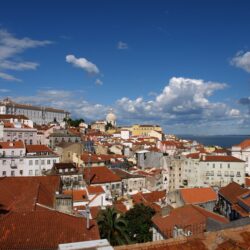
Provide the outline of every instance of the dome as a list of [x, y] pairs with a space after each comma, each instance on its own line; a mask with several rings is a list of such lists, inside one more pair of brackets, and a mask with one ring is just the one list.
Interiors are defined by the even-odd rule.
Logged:
[[113, 125], [117, 124], [116, 123], [116, 116], [113, 112], [113, 110], [110, 110], [106, 117], [106, 122], [111, 123]]
[[116, 119], [116, 115], [114, 113], [110, 112], [111, 113], [108, 113], [106, 117], [106, 121], [115, 121]]

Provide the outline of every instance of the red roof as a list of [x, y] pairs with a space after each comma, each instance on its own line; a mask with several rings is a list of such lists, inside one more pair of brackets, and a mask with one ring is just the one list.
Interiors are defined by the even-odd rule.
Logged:
[[54, 207], [54, 198], [55, 192], [60, 190], [60, 186], [61, 182], [59, 176], [40, 176], [38, 177], [6, 177], [0, 178], [0, 188], [1, 192], [0, 199], [0, 203], [6, 210], [11, 211], [31, 211], [36, 209], [36, 203], [42, 204], [50, 207]]
[[27, 153], [31, 153], [44, 152], [53, 152], [50, 148], [44, 145], [26, 145], [26, 149]]
[[216, 162], [214, 161], [219, 162], [245, 162], [242, 160], [232, 156], [216, 155], [206, 155], [204, 159], [202, 158], [201, 157], [201, 161], [210, 162]]
[[249, 191], [248, 190], [248, 189], [241, 187], [238, 183], [234, 182], [232, 182], [227, 185], [228, 186], [223, 187], [219, 190], [219, 194], [222, 196], [232, 204], [236, 203], [237, 201], [237, 197]]
[[202, 188], [189, 188], [181, 189], [179, 190], [182, 198], [186, 204], [198, 204], [207, 202], [212, 201], [216, 201], [217, 199], [217, 195], [215, 191], [210, 187], [206, 187]]
[[245, 186], [249, 188], [250, 186], [250, 177], [246, 177], [245, 180]]
[[105, 192], [102, 187], [103, 186], [91, 186], [91, 185], [87, 187], [87, 190], [89, 194], [100, 194]]
[[249, 147], [250, 147], [250, 139], [247, 139], [243, 141], [239, 144], [238, 145], [234, 145], [234, 147], [240, 147], [241, 149], [245, 149]]
[[64, 192], [62, 193], [72, 195], [73, 201], [74, 202], [78, 202], [87, 201], [87, 194], [86, 190], [79, 189], [76, 189], [72, 190], [64, 190]]
[[14, 149], [21, 148], [25, 148], [25, 146], [23, 142], [24, 141], [16, 141], [12, 142], [0, 142], [0, 148], [3, 149]]
[[166, 197], [166, 191], [164, 190], [162, 191], [155, 191], [148, 193], [144, 193], [140, 192], [136, 193], [138, 194], [132, 195], [132, 200], [133, 198], [134, 203], [138, 204], [142, 203], [146, 206], [150, 206], [152, 208], [157, 212], [160, 211], [160, 206], [155, 203], [165, 199]]
[[86, 219], [82, 217], [77, 217], [48, 209], [44, 209], [40, 211], [32, 211], [20, 213], [11, 212], [1, 218], [0, 223], [0, 249], [11, 249], [15, 250], [24, 249], [58, 249], [58, 245], [64, 243], [78, 242], [81, 241], [96, 240], [100, 238], [98, 228], [96, 221], [90, 220], [90, 228], [86, 229]]
[[171, 210], [167, 216], [162, 216], [161, 214], [157, 214], [151, 219], [156, 226], [161, 232], [161, 233], [167, 237], [172, 237], [173, 229], [176, 226], [184, 229], [189, 230], [195, 235], [196, 234], [203, 233], [206, 226], [206, 222], [209, 217], [216, 221], [222, 223], [228, 223], [229, 221], [224, 217], [204, 209], [198, 206], [192, 205], [183, 205], [185, 206]]
[[97, 167], [85, 168], [84, 169], [84, 178], [86, 181], [90, 181], [90, 184], [100, 184], [104, 183], [117, 182], [121, 181], [121, 178], [112, 172], [111, 170], [104, 166]]

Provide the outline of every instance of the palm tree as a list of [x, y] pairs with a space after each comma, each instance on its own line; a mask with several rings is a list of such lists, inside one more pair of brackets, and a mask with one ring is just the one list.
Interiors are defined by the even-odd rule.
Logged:
[[97, 218], [98, 226], [99, 226], [100, 234], [101, 238], [105, 238], [109, 241], [111, 245], [119, 245], [126, 244], [130, 243], [130, 241], [127, 230], [127, 225], [126, 221], [122, 218], [120, 216], [117, 212], [113, 207], [108, 207], [107, 209], [100, 212]]

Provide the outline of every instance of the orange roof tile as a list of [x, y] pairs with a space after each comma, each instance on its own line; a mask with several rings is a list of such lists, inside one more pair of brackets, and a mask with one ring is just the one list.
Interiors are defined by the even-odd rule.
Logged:
[[217, 214], [213, 213], [198, 206], [192, 205], [183, 205], [185, 206], [171, 210], [167, 216], [161, 216], [161, 214], [157, 214], [151, 219], [156, 226], [161, 232], [161, 233], [167, 237], [173, 237], [173, 229], [175, 226], [187, 229], [187, 230], [191, 230], [193, 235], [196, 235], [204, 232], [204, 230], [206, 227], [206, 222], [209, 217], [221, 223], [228, 223], [229, 221], [225, 218]]
[[11, 148], [15, 149], [20, 148], [25, 148], [25, 146], [23, 142], [24, 141], [15, 141], [11, 142], [0, 142], [0, 148], [3, 149], [13, 149]]
[[234, 147], [240, 147], [241, 149], [245, 149], [249, 147], [250, 147], [250, 139], [247, 139], [243, 141], [239, 144], [238, 145], [234, 145]]
[[95, 221], [90, 220], [90, 228], [86, 229], [86, 219], [82, 217], [76, 217], [56, 211], [44, 208], [46, 209], [38, 211], [33, 211], [22, 213], [11, 212], [8, 214], [3, 216], [0, 221], [0, 243], [1, 249], [16, 249], [14, 250], [23, 249], [58, 249], [58, 244], [82, 241], [91, 240], [95, 240], [100, 239], [98, 227]]
[[249, 191], [248, 190], [248, 189], [241, 187], [238, 183], [234, 182], [230, 182], [227, 186], [221, 188], [218, 193], [219, 194], [222, 196], [232, 204], [233, 204], [237, 202], [237, 197]]
[[116, 182], [120, 182], [121, 180], [121, 178], [111, 171], [111, 170], [104, 166], [102, 166], [98, 167], [84, 168], [84, 178], [86, 181], [90, 181], [90, 184], [98, 184]]
[[210, 187], [206, 188], [206, 187], [202, 188], [189, 188], [181, 189], [179, 190], [182, 198], [186, 204], [196, 204], [203, 203], [211, 201], [216, 201], [217, 199], [217, 195], [215, 191]]
[[101, 187], [103, 186], [93, 186], [91, 185], [87, 187], [87, 190], [89, 194], [97, 194], [104, 193], [105, 192], [103, 188]]
[[45, 145], [41, 145], [37, 144], [38, 145], [26, 145], [26, 149], [27, 153], [47, 152], [53, 152], [50, 148]]
[[201, 161], [210, 162], [208, 161], [213, 162], [215, 161], [220, 162], [245, 162], [242, 160], [232, 156], [216, 155], [207, 155], [206, 154], [205, 159], [201, 158]]

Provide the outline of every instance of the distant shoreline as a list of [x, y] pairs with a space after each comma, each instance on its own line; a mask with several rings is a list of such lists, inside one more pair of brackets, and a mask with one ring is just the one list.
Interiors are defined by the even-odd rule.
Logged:
[[179, 138], [184, 139], [194, 140], [206, 146], [220, 146], [226, 148], [230, 148], [234, 145], [236, 145], [248, 138], [250, 139], [250, 135], [175, 135]]

